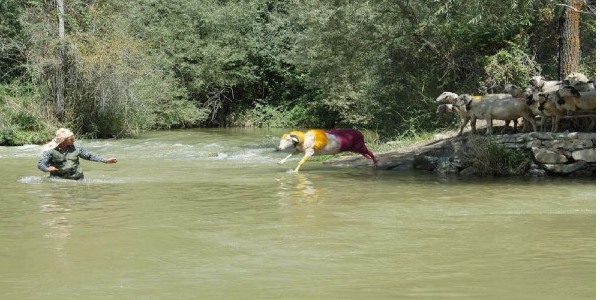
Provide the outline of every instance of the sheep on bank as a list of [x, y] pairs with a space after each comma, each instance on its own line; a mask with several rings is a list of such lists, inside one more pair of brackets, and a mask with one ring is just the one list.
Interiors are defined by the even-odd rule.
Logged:
[[437, 109], [436, 111], [436, 115], [438, 115], [442, 113], [457, 113], [458, 111], [457, 107], [456, 109], [452, 104], [440, 104]]
[[506, 84], [504, 87], [504, 93], [509, 94], [513, 97], [516, 98], [526, 98], [529, 96], [533, 94], [534, 90], [530, 87], [523, 89], [520, 87], [514, 84]]
[[475, 128], [475, 124], [473, 120], [480, 119], [486, 120], [487, 126], [487, 134], [492, 134], [492, 121], [495, 119], [508, 121], [517, 119], [521, 117], [531, 124], [534, 131], [537, 131], [537, 127], [535, 123], [534, 117], [528, 105], [523, 100], [512, 97], [497, 99], [484, 98], [478, 101], [474, 101], [473, 96], [465, 94], [459, 96], [456, 105], [461, 111], [465, 111], [469, 113], [471, 117], [471, 124], [472, 128]]
[[577, 87], [569, 86], [565, 86], [558, 90], [557, 104], [560, 108], [566, 110], [573, 116], [578, 116], [577, 121], [575, 124], [581, 126], [586, 130], [592, 130], [595, 126], [595, 114], [596, 99], [595, 90], [583, 92], [579, 91]]
[[[462, 135], [464, 129], [466, 125], [470, 119], [470, 114], [466, 112], [463, 112], [453, 106], [458, 98], [458, 96], [456, 93], [448, 92], [444, 92], [436, 98], [436, 102], [441, 104], [438, 107], [437, 113], [444, 112], [455, 112], [460, 117], [461, 121], [460, 127], [459, 131], [458, 136]], [[450, 104], [450, 107], [446, 106]]]
[[[543, 129], [546, 121], [546, 115], [540, 111], [539, 111], [538, 107], [538, 103], [536, 103], [532, 100], [534, 93], [540, 93], [535, 91], [534, 91], [532, 87], [528, 87], [524, 89], [514, 84], [506, 84], [504, 88], [504, 92], [510, 94], [515, 98], [525, 99], [526, 103], [530, 108], [534, 116], [541, 116], [541, 125]], [[528, 123], [524, 123], [524, 128], [526, 124]]]
[[560, 81], [546, 81], [544, 77], [539, 75], [532, 77], [529, 82], [532, 87], [536, 90], [542, 92], [549, 92], [558, 90], [560, 86], [563, 83]]
[[[461, 118], [461, 122], [459, 131], [458, 136], [462, 135], [464, 129], [467, 123], [471, 122], [472, 130], [473, 134], [476, 130], [476, 127], [472, 127], [476, 124], [476, 119], [473, 119], [473, 116], [468, 111], [459, 109], [456, 105], [457, 101], [459, 97], [456, 93], [450, 92], [444, 92], [436, 98], [436, 102], [441, 104], [439, 105], [436, 113], [438, 114], [444, 112], [454, 112], [458, 114]], [[481, 96], [470, 96], [477, 101], [484, 100], [493, 101], [507, 98], [511, 98], [511, 94], [502, 93], [497, 94], [488, 94]], [[516, 118], [512, 120], [514, 122], [513, 131], [517, 131], [518, 121]], [[511, 120], [506, 120], [506, 122], [503, 131], [504, 133], [509, 126]], [[451, 107], [443, 105], [452, 105]]]
[[439, 95], [436, 99], [436, 102], [440, 104], [454, 104], [458, 98], [458, 94], [451, 92], [443, 92], [443, 93]]
[[596, 97], [595, 90], [584, 92], [578, 91], [575, 87], [571, 86], [564, 86], [558, 90], [557, 104], [562, 108], [569, 111], [582, 111], [591, 113], [595, 113]]
[[581, 92], [585, 92], [595, 90], [595, 87], [592, 81], [589, 80], [588, 77], [581, 73], [575, 72], [568, 74], [563, 81], [563, 85], [568, 85], [572, 86], [576, 89]]
[[533, 101], [534, 105], [537, 105], [539, 111], [546, 117], [550, 117], [552, 125], [551, 128], [551, 132], [557, 132], [558, 130], [561, 118], [565, 115], [566, 111], [557, 104], [559, 96], [558, 91], [553, 91], [551, 92], [541, 93], [537, 93], [533, 95]]

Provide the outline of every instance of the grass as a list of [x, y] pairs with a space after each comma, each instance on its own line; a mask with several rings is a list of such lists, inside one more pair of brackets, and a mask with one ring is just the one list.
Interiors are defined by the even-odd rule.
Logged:
[[467, 144], [464, 150], [464, 161], [465, 165], [474, 168], [476, 173], [480, 175], [503, 176], [523, 175], [527, 170], [531, 160], [528, 153], [514, 149], [509, 149], [487, 137], [481, 136], [471, 136], [468, 140]]

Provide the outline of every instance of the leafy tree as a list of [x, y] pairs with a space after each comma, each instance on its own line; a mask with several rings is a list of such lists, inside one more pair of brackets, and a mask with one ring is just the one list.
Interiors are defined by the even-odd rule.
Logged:
[[18, 0], [4, 0], [0, 2], [0, 83], [7, 83], [20, 78], [25, 74], [25, 62], [26, 64], [25, 47], [26, 35], [24, 31], [23, 24], [18, 20], [22, 12]]

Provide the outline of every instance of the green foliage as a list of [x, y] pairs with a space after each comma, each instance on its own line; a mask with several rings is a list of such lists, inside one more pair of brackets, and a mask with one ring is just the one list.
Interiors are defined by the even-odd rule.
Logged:
[[510, 47], [500, 50], [494, 55], [483, 57], [484, 64], [485, 76], [480, 84], [480, 90], [486, 90], [486, 87], [502, 87], [509, 82], [523, 87], [528, 85], [528, 81], [532, 76], [540, 74], [541, 68], [533, 56], [526, 53], [527, 49], [515, 43], [509, 43]]
[[25, 50], [25, 42], [26, 36], [24, 32], [23, 25], [19, 20], [19, 17], [22, 12], [19, 6], [19, 0], [4, 0], [0, 2], [0, 83], [7, 83], [23, 75], [25, 70], [24, 64], [26, 63]]
[[531, 162], [529, 154], [519, 150], [506, 148], [488, 137], [475, 136], [471, 136], [468, 140], [467, 144], [465, 148], [464, 159], [465, 165], [474, 168], [477, 173], [481, 175], [501, 176], [522, 175], [526, 172]]
[[[117, 1], [107, 1], [98, 6], [84, 1], [69, 1], [67, 7], [66, 26], [69, 31], [68, 38], [64, 46], [51, 39], [34, 39], [30, 55], [43, 63], [31, 65], [29, 71], [38, 86], [38, 91], [42, 98], [53, 99], [56, 89], [63, 88], [65, 92], [66, 107], [65, 116], [65, 126], [91, 137], [129, 136], [146, 129], [199, 126], [206, 118], [208, 114], [187, 98], [187, 93], [173, 77], [172, 73], [159, 70], [157, 60], [147, 52], [148, 44], [130, 35], [128, 18], [124, 13], [127, 7]], [[43, 6], [35, 6], [29, 10], [29, 20], [35, 20], [41, 10], [52, 8]], [[36, 28], [39, 37], [49, 33], [45, 27]], [[64, 80], [56, 80], [57, 73], [62, 73]]]
[[39, 96], [31, 86], [17, 82], [0, 85], [0, 145], [16, 145], [40, 143], [46, 141], [48, 137], [53, 133], [54, 128], [50, 122], [46, 121], [48, 118], [44, 107], [37, 104], [39, 100]]
[[234, 126], [251, 127], [285, 128], [301, 127], [305, 128], [312, 127], [322, 127], [317, 125], [318, 120], [311, 116], [310, 109], [301, 105], [295, 106], [288, 110], [281, 106], [275, 107], [268, 105], [257, 103], [253, 109], [240, 112], [239, 116], [233, 115], [235, 118], [231, 122]]
[[146, 76], [135, 81], [133, 85], [132, 89], [143, 104], [144, 109], [138, 115], [141, 123], [147, 124], [150, 128], [155, 129], [189, 128], [198, 126], [208, 118], [208, 110], [200, 108], [191, 101], [187, 100], [185, 89], [181, 88], [175, 79], [169, 76], [159, 76], [151, 73]]
[[[382, 141], [399, 137], [416, 137], [448, 126], [449, 120], [436, 117], [434, 100], [442, 91], [473, 93], [509, 82], [525, 86], [530, 75], [539, 73], [553, 79], [557, 73], [558, 17], [564, 7], [553, 0], [443, 1], [284, 1], [262, 0], [233, 1], [151, 0], [127, 1], [113, 0], [97, 1], [75, 0], [65, 1], [66, 49], [56, 38], [56, 7], [53, 1], [31, 0], [26, 1], [6, 0], [0, 2], [0, 82], [6, 83], [18, 78], [35, 92], [38, 110], [50, 111], [57, 91], [64, 87], [67, 105], [65, 124], [82, 133], [98, 136], [125, 136], [147, 129], [211, 126], [329, 127], [357, 127], [377, 130]], [[582, 53], [581, 70], [591, 78], [595, 77], [595, 19], [583, 13], [581, 31]], [[23, 126], [35, 126], [37, 116], [13, 114]]]

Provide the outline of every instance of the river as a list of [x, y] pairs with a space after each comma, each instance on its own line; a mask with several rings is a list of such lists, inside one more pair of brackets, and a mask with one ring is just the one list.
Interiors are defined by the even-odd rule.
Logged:
[[543, 178], [539, 179], [507, 178], [469, 179], [422, 173], [333, 167], [311, 160], [297, 174], [290, 172], [300, 160], [296, 156], [283, 165], [276, 163], [288, 153], [273, 151], [282, 130], [207, 129], [149, 132], [136, 139], [104, 140], [78, 140], [81, 145], [102, 156], [117, 156], [120, 162], [111, 165], [82, 161], [86, 178], [82, 181], [52, 180], [36, 168], [39, 151], [38, 146], [0, 147], [2, 193], [0, 207], [0, 299], [346, 299], [595, 299], [596, 191], [594, 179]]

